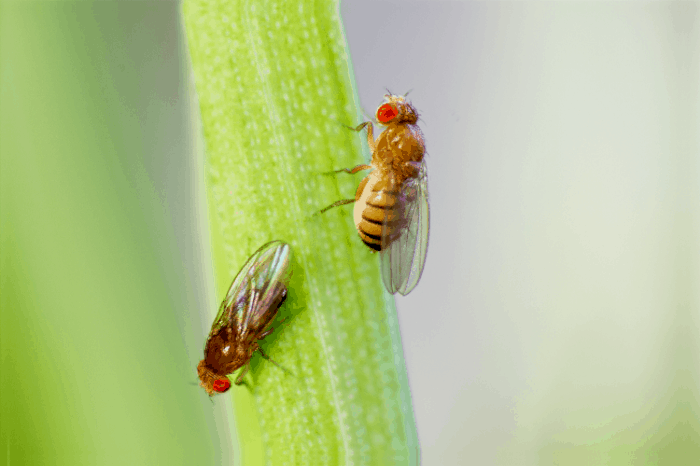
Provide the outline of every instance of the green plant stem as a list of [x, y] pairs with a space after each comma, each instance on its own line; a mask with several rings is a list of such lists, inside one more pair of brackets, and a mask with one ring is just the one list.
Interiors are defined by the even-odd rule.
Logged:
[[349, 59], [336, 1], [185, 1], [184, 16], [199, 101], [207, 155], [207, 185], [218, 291], [222, 292], [248, 256], [262, 244], [275, 238], [290, 243], [294, 251], [293, 274], [288, 300], [280, 312], [285, 320], [263, 343], [263, 348], [284, 370], [255, 355], [246, 386], [232, 388], [240, 464], [389, 465], [418, 464], [418, 446], [393, 297], [383, 290], [377, 256], [362, 244], [352, 223], [352, 207], [339, 207], [319, 216], [313, 214], [338, 199], [352, 197], [362, 175], [326, 175], [328, 171], [363, 163], [361, 136], [343, 127], [363, 121], [356, 102]]

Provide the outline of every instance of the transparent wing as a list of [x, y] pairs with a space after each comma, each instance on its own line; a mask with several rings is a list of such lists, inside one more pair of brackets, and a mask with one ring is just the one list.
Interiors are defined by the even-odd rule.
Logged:
[[427, 168], [424, 160], [420, 166], [418, 177], [407, 179], [400, 188], [397, 194], [399, 203], [402, 207], [400, 211], [401, 221], [396, 225], [385, 224], [383, 228], [382, 241], [381, 262], [382, 276], [385, 287], [392, 294], [398, 292], [402, 295], [407, 295], [417, 285], [423, 270], [427, 251], [429, 231], [429, 213], [427, 179]]
[[291, 275], [290, 268], [291, 249], [289, 245], [280, 241], [273, 241], [264, 245], [250, 257], [234, 279], [220, 308], [211, 330], [210, 336], [218, 334], [222, 327], [235, 326], [237, 335], [244, 337], [248, 334], [257, 335], [270, 321], [275, 314], [279, 305], [286, 294], [287, 285]]

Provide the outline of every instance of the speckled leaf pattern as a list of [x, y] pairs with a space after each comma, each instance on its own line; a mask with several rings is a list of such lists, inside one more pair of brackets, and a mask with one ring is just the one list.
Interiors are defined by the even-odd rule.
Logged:
[[[362, 244], [352, 222], [352, 207], [339, 207], [319, 216], [313, 214], [338, 199], [352, 197], [361, 178], [348, 175], [329, 176], [325, 172], [366, 162], [359, 135], [343, 127], [363, 121], [353, 91], [352, 73], [336, 1], [221, 1], [185, 0], [183, 10], [206, 144], [208, 194], [218, 289], [226, 286], [247, 257], [261, 245], [276, 238], [292, 245], [293, 254], [289, 297], [274, 324], [276, 330], [261, 343], [264, 349], [284, 370], [254, 355], [246, 386], [232, 388], [231, 393], [250, 389], [259, 425], [262, 438], [256, 441], [239, 436], [244, 464], [294, 465], [417, 465], [418, 445], [393, 298], [384, 291], [377, 256]], [[235, 420], [240, 433], [240, 417]]]

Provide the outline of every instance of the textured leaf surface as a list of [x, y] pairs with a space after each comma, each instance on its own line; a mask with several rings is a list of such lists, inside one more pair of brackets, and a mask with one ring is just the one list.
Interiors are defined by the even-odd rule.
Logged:
[[246, 386], [232, 388], [241, 464], [334, 464], [418, 464], [418, 447], [393, 297], [383, 290], [377, 258], [356, 236], [350, 206], [337, 208], [319, 217], [314, 213], [338, 199], [353, 197], [360, 176], [323, 174], [331, 170], [364, 162], [360, 136], [343, 127], [363, 121], [354, 98], [351, 69], [336, 2], [256, 2], [186, 0], [184, 14], [206, 144], [208, 193], [218, 289], [223, 291], [248, 256], [262, 244], [275, 238], [290, 243], [293, 249], [293, 272], [288, 299], [275, 325], [276, 331], [264, 340], [263, 348], [284, 370], [255, 355]]

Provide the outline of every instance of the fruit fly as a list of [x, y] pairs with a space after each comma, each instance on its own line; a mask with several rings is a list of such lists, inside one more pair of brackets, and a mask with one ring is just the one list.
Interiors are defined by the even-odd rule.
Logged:
[[340, 205], [354, 203], [354, 221], [360, 237], [369, 248], [381, 252], [381, 263], [383, 282], [388, 292], [406, 295], [416, 286], [422, 273], [427, 251], [429, 224], [429, 214], [427, 184], [427, 171], [424, 160], [425, 148], [423, 136], [417, 124], [419, 115], [414, 107], [402, 96], [388, 93], [376, 113], [376, 121], [386, 129], [375, 140], [373, 122], [367, 121], [352, 129], [359, 132], [366, 128], [369, 148], [372, 154], [370, 165], [359, 165], [351, 169], [337, 170], [353, 174], [363, 170], [373, 170], [359, 184], [354, 199], [341, 200], [325, 208], [321, 212]]
[[204, 359], [200, 361], [197, 368], [200, 384], [209, 396], [227, 391], [231, 385], [228, 375], [245, 366], [234, 382], [241, 385], [243, 377], [249, 369], [249, 362], [254, 352], [258, 351], [267, 358], [257, 342], [274, 331], [270, 325], [287, 295], [287, 285], [291, 274], [290, 267], [291, 249], [289, 245], [280, 241], [273, 241], [264, 245], [250, 257], [234, 279], [221, 305], [206, 342], [204, 350]]

